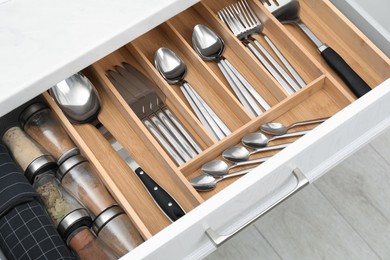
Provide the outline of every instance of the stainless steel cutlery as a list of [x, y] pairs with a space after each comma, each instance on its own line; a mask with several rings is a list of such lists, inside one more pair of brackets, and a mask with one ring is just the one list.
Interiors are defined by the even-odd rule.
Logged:
[[338, 53], [319, 39], [302, 21], [299, 15], [300, 7], [298, 0], [259, 0], [280, 22], [293, 24], [299, 27], [304, 33], [313, 43], [317, 48], [321, 55], [330, 66], [342, 79], [356, 96], [360, 97], [370, 91], [371, 89], [368, 85], [346, 62]]
[[157, 140], [179, 166], [194, 157], [202, 151], [201, 147], [197, 143], [165, 104], [164, 100], [157, 93], [153, 82], [132, 66], [124, 62], [123, 66], [115, 66], [115, 70], [111, 70], [107, 71], [107, 75], [110, 80], [118, 91], [136, 114]]
[[[263, 25], [249, 5], [245, 0], [241, 0], [222, 9], [218, 12], [218, 16], [222, 19], [232, 32], [258, 59], [270, 73], [275, 78], [288, 94], [292, 94], [305, 85], [302, 79], [285, 58], [273, 43], [268, 36], [263, 33]], [[251, 36], [255, 34], [259, 34], [263, 36], [266, 41], [285, 65], [292, 73], [296, 77], [295, 81], [273, 57], [256, 39]], [[256, 45], [257, 49], [253, 46], [252, 41]]]

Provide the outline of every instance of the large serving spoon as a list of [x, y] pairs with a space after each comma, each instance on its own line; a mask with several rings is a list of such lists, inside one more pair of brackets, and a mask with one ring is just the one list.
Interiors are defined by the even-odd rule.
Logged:
[[260, 128], [262, 132], [264, 132], [268, 134], [277, 135], [281, 135], [286, 134], [289, 129], [300, 126], [308, 125], [312, 124], [321, 123], [330, 118], [328, 117], [326, 118], [322, 118], [310, 120], [305, 121], [297, 122], [288, 126], [283, 125], [282, 123], [276, 122], [271, 122], [263, 124], [262, 124]]
[[269, 142], [279, 139], [300, 136], [307, 134], [311, 130], [303, 130], [305, 131], [300, 131], [286, 134], [278, 136], [275, 136], [268, 138], [262, 133], [258, 132], [248, 134], [243, 137], [241, 141], [246, 146], [254, 148], [258, 148], [267, 146]]
[[277, 150], [282, 149], [286, 147], [292, 143], [283, 143], [285, 144], [281, 144], [265, 147], [257, 148], [251, 151], [249, 151], [246, 147], [242, 146], [238, 146], [230, 147], [224, 150], [222, 154], [222, 157], [226, 160], [232, 162], [238, 162], [247, 161], [250, 157], [251, 155], [262, 152]]
[[215, 177], [205, 173], [195, 177], [190, 180], [190, 183], [196, 190], [201, 191], [208, 191], [212, 190], [216, 187], [217, 183], [228, 178], [230, 178], [240, 176], [245, 174], [255, 168], [250, 168], [243, 170], [239, 171], [229, 174], [224, 175], [220, 177]]
[[[74, 123], [90, 123], [94, 125], [99, 122], [100, 100], [97, 91], [91, 82], [82, 73], [76, 73], [67, 79], [59, 83], [50, 90], [51, 95], [67, 117]], [[129, 156], [125, 150], [117, 151], [123, 160], [124, 159], [142, 183], [157, 205], [171, 221], [174, 221], [185, 215], [185, 212], [175, 199], [148, 175], [134, 159]]]
[[170, 84], [179, 85], [180, 89], [198, 118], [205, 127], [217, 140], [221, 140], [231, 132], [223, 122], [200, 96], [185, 79], [185, 76], [187, 72], [187, 66], [179, 56], [170, 49], [162, 47], [157, 50], [154, 59], [156, 68], [164, 79]]
[[252, 160], [239, 162], [235, 162], [235, 163], [229, 166], [225, 161], [221, 160], [213, 160], [206, 163], [201, 167], [202, 172], [211, 175], [215, 177], [220, 177], [226, 175], [231, 169], [242, 166], [255, 164], [259, 164], [269, 159], [271, 157], [262, 157], [264, 158], [260, 158]]
[[205, 25], [199, 24], [194, 27], [192, 37], [192, 44], [195, 51], [204, 61], [215, 61], [238, 98], [247, 111], [255, 116], [259, 115], [263, 112], [255, 100], [267, 111], [270, 107], [270, 106], [240, 73], [223, 55], [225, 47], [223, 39], [217, 34]]

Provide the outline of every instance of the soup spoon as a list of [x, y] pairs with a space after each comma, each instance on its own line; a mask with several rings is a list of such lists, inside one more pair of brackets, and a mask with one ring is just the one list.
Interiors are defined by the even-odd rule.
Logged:
[[155, 60], [155, 66], [163, 78], [170, 84], [179, 85], [180, 89], [198, 118], [205, 127], [217, 140], [221, 140], [231, 132], [223, 122], [200, 96], [185, 79], [185, 76], [187, 72], [187, 66], [179, 56], [171, 50], [167, 48], [161, 47], [156, 52], [154, 60]]
[[266, 133], [268, 134], [277, 135], [281, 135], [286, 134], [289, 129], [299, 126], [309, 125], [312, 124], [321, 123], [330, 118], [328, 116], [327, 118], [323, 118], [311, 120], [303, 121], [292, 124], [288, 126], [283, 125], [282, 123], [274, 122], [264, 123], [266, 124], [261, 125], [261, 131]]
[[311, 130], [303, 130], [305, 131], [300, 131], [286, 134], [278, 136], [275, 136], [268, 138], [262, 133], [258, 132], [248, 134], [243, 137], [241, 141], [246, 146], [254, 148], [259, 148], [267, 146], [269, 142], [279, 139], [300, 136], [307, 134]]
[[232, 88], [238, 98], [247, 111], [255, 116], [256, 116], [262, 113], [260, 106], [256, 103], [255, 99], [266, 111], [271, 107], [239, 72], [223, 55], [225, 47], [224, 43], [221, 37], [205, 25], [199, 24], [194, 27], [192, 37], [192, 44], [195, 51], [204, 61], [215, 61], [226, 79]]

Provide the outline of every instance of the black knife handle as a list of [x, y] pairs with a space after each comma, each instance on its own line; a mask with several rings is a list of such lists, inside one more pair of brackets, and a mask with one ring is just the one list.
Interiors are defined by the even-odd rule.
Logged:
[[173, 222], [185, 215], [185, 212], [172, 196], [167, 192], [159, 185], [140, 167], [135, 170], [135, 172], [153, 198], [156, 203], [169, 219]]
[[371, 89], [365, 81], [350, 67], [338, 53], [328, 46], [327, 48], [320, 52], [322, 56], [330, 66], [342, 79], [347, 85], [354, 94], [359, 98], [371, 90]]

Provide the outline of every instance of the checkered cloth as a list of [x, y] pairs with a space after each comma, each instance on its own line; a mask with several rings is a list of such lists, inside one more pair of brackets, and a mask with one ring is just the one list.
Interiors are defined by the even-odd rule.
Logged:
[[76, 259], [57, 232], [55, 227], [41, 203], [37, 200], [37, 195], [25, 177], [18, 169], [7, 152], [4, 146], [0, 145], [0, 237], [0, 247], [7, 259], [34, 260]]

